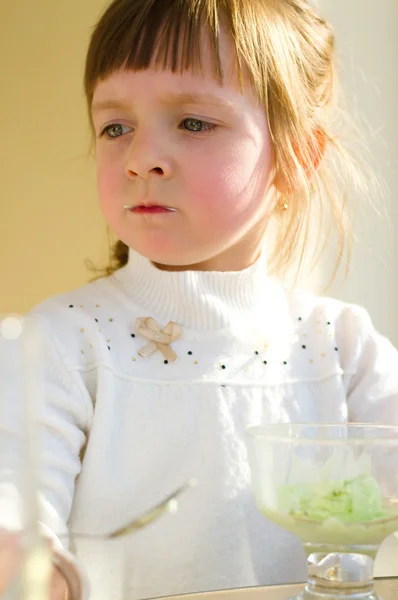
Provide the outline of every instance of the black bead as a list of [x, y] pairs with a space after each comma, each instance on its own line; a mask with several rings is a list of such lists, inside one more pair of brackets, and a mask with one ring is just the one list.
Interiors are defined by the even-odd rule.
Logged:
[[73, 308], [75, 306], [73, 305], [69, 305], [69, 308]]
[[131, 334], [131, 337], [134, 338], [136, 337], [135, 334]]
[[224, 365], [221, 366], [222, 369], [226, 369], [226, 366]]
[[327, 325], [331, 325], [331, 322], [327, 322]]
[[338, 347], [333, 348], [336, 350], [334, 351], [338, 351]]
[[284, 361], [283, 364], [286, 365], [287, 365], [287, 361]]
[[108, 346], [108, 350], [111, 350], [110, 346]]
[[267, 361], [263, 361], [263, 362], [266, 366], [268, 364]]
[[164, 364], [168, 364], [168, 360], [166, 360], [165, 359]]
[[306, 349], [306, 345], [302, 345], [302, 349]]
[[224, 388], [227, 386], [223, 384], [220, 386]]
[[95, 318], [95, 321], [98, 323], [99, 322], [98, 319]]
[[302, 318], [300, 317], [299, 316], [298, 321], [302, 321]]
[[188, 355], [192, 355], [193, 354], [192, 351], [188, 351]]
[[259, 355], [259, 352], [257, 351], [254, 352], [256, 353], [254, 354]]

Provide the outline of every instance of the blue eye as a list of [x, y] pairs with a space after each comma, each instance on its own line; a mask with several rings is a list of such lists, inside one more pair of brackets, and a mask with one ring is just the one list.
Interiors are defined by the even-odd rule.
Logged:
[[214, 130], [217, 126], [213, 124], [203, 121], [199, 119], [191, 118], [183, 120], [183, 124], [187, 131], [194, 133], [205, 133]]
[[[201, 134], [209, 133], [217, 128], [217, 125], [209, 123], [205, 121], [199, 119], [191, 118], [183, 120], [182, 124], [185, 131], [196, 134]], [[131, 130], [126, 126], [119, 123], [114, 123], [105, 127], [101, 132], [99, 136], [101, 138], [106, 135], [107, 139], [115, 139], [121, 137], [125, 133], [123, 129]]]
[[123, 127], [129, 129], [128, 127], [117, 123], [109, 125], [103, 129], [100, 135], [100, 137], [102, 137], [106, 134], [108, 138], [113, 139], [120, 137], [123, 135]]

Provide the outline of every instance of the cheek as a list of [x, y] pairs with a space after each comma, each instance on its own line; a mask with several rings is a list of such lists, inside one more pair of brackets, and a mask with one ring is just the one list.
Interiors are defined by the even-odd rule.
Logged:
[[271, 144], [256, 144], [252, 141], [236, 142], [228, 148], [208, 156], [202, 157], [195, 163], [195, 170], [191, 170], [189, 179], [190, 195], [195, 201], [195, 209], [211, 218], [220, 218], [226, 221], [242, 218], [243, 219], [259, 210], [262, 201], [268, 186], [272, 165]]
[[101, 207], [104, 212], [110, 207], [115, 204], [115, 200], [119, 195], [119, 190], [122, 179], [120, 176], [120, 168], [113, 166], [112, 162], [104, 158], [106, 157], [97, 156], [97, 163], [96, 170], [98, 195]]

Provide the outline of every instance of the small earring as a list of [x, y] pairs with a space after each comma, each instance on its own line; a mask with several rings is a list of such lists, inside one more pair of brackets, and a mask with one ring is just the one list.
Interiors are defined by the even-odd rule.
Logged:
[[280, 209], [283, 211], [287, 211], [289, 209], [289, 205], [286, 200], [282, 201], [281, 201], [280, 205]]

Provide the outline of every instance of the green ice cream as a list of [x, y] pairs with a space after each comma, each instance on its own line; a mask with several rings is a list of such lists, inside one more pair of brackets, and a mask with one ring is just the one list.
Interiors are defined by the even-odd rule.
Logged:
[[278, 506], [273, 508], [259, 500], [259, 508], [267, 518], [296, 535], [306, 544], [312, 547], [328, 544], [337, 547], [344, 547], [348, 545], [360, 545], [373, 546], [374, 554], [385, 537], [398, 530], [398, 511], [396, 507], [382, 508], [382, 493], [374, 477], [362, 475], [342, 482], [324, 482], [313, 484], [281, 485], [278, 489]]
[[315, 484], [281, 485], [278, 489], [278, 504], [281, 511], [295, 517], [321, 521], [334, 517], [345, 523], [362, 523], [386, 517], [388, 513], [382, 509], [382, 494], [377, 482], [371, 475], [362, 475], [348, 481], [338, 482], [323, 482]]

